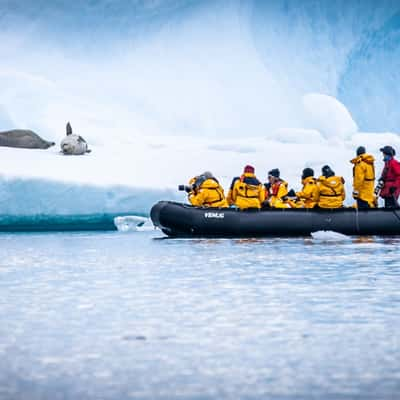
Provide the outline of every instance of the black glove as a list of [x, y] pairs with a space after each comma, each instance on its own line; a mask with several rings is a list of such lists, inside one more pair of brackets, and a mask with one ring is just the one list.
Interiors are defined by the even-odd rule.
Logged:
[[390, 187], [389, 192], [392, 196], [396, 191], [396, 188], [394, 187]]
[[358, 199], [359, 195], [359, 192], [357, 191], [353, 191], [352, 195], [353, 197], [353, 199]]

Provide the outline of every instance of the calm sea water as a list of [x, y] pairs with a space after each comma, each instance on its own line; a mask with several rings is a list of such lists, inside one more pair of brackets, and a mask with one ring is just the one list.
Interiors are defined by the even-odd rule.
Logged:
[[335, 242], [326, 242], [310, 239], [218, 240], [166, 240], [157, 232], [117, 233], [14, 234], [0, 235], [0, 399], [52, 399], [399, 399], [400, 392], [400, 238], [361, 238]]

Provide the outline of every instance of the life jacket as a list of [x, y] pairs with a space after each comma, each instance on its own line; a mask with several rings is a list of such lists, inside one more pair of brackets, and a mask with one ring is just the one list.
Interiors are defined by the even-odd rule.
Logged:
[[261, 187], [260, 188], [261, 182], [254, 176], [248, 176], [248, 174], [243, 174], [239, 179], [240, 183], [237, 187], [237, 196], [248, 198], [259, 198]]
[[265, 198], [265, 194], [261, 182], [257, 179], [255, 175], [251, 173], [244, 173], [243, 175], [233, 180], [230, 191], [228, 195], [228, 200], [229, 204], [234, 204], [241, 209], [250, 208], [260, 208]]
[[395, 196], [397, 198], [400, 193], [400, 163], [393, 158], [386, 162], [382, 173], [381, 178], [384, 182], [384, 185], [381, 191], [380, 195], [382, 198]]
[[278, 180], [278, 181], [272, 184], [271, 184], [269, 192], [270, 194], [269, 199], [269, 203], [271, 207], [276, 208], [288, 208], [291, 206], [290, 205], [285, 197], [288, 193], [287, 186], [288, 188], [288, 183], [283, 180]]
[[[278, 196], [281, 186], [282, 185], [285, 187], [287, 193], [287, 191], [287, 186], [288, 186], [287, 182], [283, 181], [284, 180], [279, 180], [271, 185], [270, 190], [270, 196]], [[288, 194], [286, 193], [282, 195], [282, 197]], [[282, 190], [281, 191], [282, 193]]]
[[343, 178], [339, 176], [333, 176], [326, 178], [325, 176], [321, 176], [318, 180], [319, 194], [319, 199], [318, 206], [322, 208], [338, 208], [342, 207], [345, 197], [345, 193], [344, 184], [345, 182]]

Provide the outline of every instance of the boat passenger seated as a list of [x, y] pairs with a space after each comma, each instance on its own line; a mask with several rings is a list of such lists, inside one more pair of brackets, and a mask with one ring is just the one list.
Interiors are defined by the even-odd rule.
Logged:
[[296, 192], [296, 201], [293, 205], [297, 208], [314, 208], [318, 202], [319, 198], [319, 190], [316, 178], [314, 178], [314, 170], [311, 168], [305, 168], [302, 172], [302, 178], [301, 176], [303, 186], [301, 191]]
[[195, 206], [204, 207], [229, 207], [225, 197], [223, 188], [216, 179], [211, 172], [207, 171], [200, 175], [193, 178], [189, 182], [189, 186], [188, 199], [191, 204]]
[[232, 181], [228, 194], [227, 199], [229, 205], [234, 205], [240, 209], [255, 208], [260, 208], [265, 199], [265, 192], [262, 184], [255, 175], [255, 171], [254, 167], [250, 165], [246, 165], [243, 174], [239, 177], [235, 177]]
[[345, 198], [345, 194], [344, 181], [343, 177], [336, 176], [334, 171], [327, 165], [322, 167], [322, 176], [318, 180], [319, 196], [318, 207], [323, 208], [339, 208], [343, 207], [343, 202]]
[[290, 204], [288, 200], [288, 185], [285, 181], [280, 178], [280, 173], [279, 169], [275, 168], [268, 172], [268, 179], [269, 183], [265, 185], [268, 192], [268, 199], [270, 207], [275, 208], [290, 208]]

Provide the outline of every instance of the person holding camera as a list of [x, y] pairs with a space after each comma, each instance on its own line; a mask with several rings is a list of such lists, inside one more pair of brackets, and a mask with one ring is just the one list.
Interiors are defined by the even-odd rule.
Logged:
[[394, 148], [390, 146], [385, 146], [380, 149], [384, 156], [383, 160], [385, 163], [384, 168], [374, 193], [384, 199], [385, 204], [385, 208], [400, 208], [398, 202], [398, 198], [400, 194], [400, 163], [394, 159], [395, 153], [396, 155]]
[[245, 165], [243, 173], [240, 177], [235, 177], [232, 181], [228, 194], [227, 199], [229, 205], [234, 205], [240, 209], [255, 208], [260, 209], [265, 199], [265, 192], [262, 184], [255, 175], [255, 171], [254, 167], [250, 165]]
[[185, 190], [188, 194], [188, 200], [193, 206], [204, 207], [219, 207], [217, 208], [229, 207], [225, 197], [223, 188], [222, 187], [212, 173], [207, 171], [202, 174], [191, 179], [188, 186], [184, 185], [179, 185], [179, 190]]
[[358, 209], [363, 209], [374, 208], [376, 205], [376, 198], [374, 194], [374, 184], [375, 178], [374, 157], [366, 153], [366, 150], [364, 146], [359, 146], [356, 151], [356, 157], [350, 161], [354, 165], [353, 170], [353, 197], [356, 201], [356, 205]]

